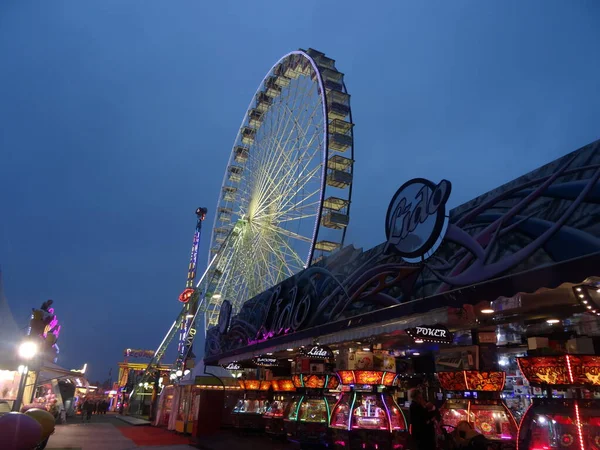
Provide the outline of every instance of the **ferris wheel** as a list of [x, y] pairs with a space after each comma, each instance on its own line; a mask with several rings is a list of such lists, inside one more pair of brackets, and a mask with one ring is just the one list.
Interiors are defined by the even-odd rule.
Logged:
[[205, 309], [208, 326], [217, 324], [220, 307], [224, 300], [228, 300], [235, 314], [245, 301], [300, 271], [343, 245], [349, 218], [353, 173], [353, 127], [349, 96], [344, 81], [344, 74], [337, 70], [334, 60], [314, 49], [294, 51], [284, 56], [269, 70], [252, 99], [234, 143], [226, 169], [216, 209], [210, 244], [209, 270], [205, 279]]

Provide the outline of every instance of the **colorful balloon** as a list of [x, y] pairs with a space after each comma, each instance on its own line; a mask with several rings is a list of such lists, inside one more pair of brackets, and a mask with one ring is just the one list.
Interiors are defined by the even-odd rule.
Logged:
[[42, 435], [42, 426], [34, 419], [22, 413], [14, 412], [0, 416], [0, 448], [4, 450], [29, 450], [33, 449], [40, 443]]
[[34, 419], [40, 424], [42, 429], [42, 433], [41, 440], [45, 439], [51, 435], [54, 431], [55, 427], [55, 421], [54, 416], [44, 409], [29, 409], [25, 414], [30, 417]]

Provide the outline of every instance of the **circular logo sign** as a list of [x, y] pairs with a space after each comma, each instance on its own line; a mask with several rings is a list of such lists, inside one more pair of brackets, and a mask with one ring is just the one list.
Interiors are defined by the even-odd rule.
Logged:
[[223, 300], [221, 305], [220, 310], [218, 321], [218, 327], [219, 333], [223, 334], [227, 333], [229, 327], [232, 309], [231, 302], [227, 300]]
[[388, 208], [385, 225], [387, 242], [385, 251], [393, 250], [402, 256], [404, 260], [411, 263], [423, 261], [432, 255], [441, 243], [448, 224], [448, 218], [446, 214], [446, 204], [451, 191], [451, 183], [444, 179], [437, 185], [430, 181], [422, 178], [416, 178], [402, 185], [395, 194]]

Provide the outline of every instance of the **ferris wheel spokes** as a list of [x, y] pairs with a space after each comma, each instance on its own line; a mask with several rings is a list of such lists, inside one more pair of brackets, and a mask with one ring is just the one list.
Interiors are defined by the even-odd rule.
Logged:
[[[231, 153], [218, 202], [211, 243], [210, 254], [219, 258], [207, 279], [208, 324], [216, 324], [220, 302], [230, 300], [235, 313], [244, 301], [289, 277], [311, 264], [317, 256], [341, 247], [349, 217], [353, 158], [353, 138], [349, 99], [343, 80], [343, 74], [335, 69], [335, 61], [322, 53], [311, 49], [293, 52], [280, 59], [267, 74], [256, 93], [242, 122]], [[341, 156], [350, 150], [350, 158]]]

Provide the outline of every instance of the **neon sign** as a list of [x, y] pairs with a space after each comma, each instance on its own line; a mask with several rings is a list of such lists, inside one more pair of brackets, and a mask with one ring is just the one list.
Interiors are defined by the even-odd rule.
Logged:
[[387, 211], [385, 227], [387, 242], [384, 252], [391, 248], [407, 262], [412, 263], [423, 261], [431, 256], [440, 245], [449, 220], [446, 214], [446, 204], [451, 192], [451, 182], [442, 179], [437, 185], [430, 181], [422, 178], [417, 178], [409, 181], [400, 187], [392, 199]]
[[415, 340], [420, 340], [430, 342], [445, 343], [449, 343], [453, 341], [453, 336], [451, 332], [444, 326], [440, 325], [423, 325], [412, 328], [406, 330], [409, 335]]
[[253, 359], [253, 361], [256, 366], [265, 367], [269, 367], [278, 366], [278, 359], [274, 357], [266, 356], [258, 356]]
[[192, 297], [194, 293], [194, 289], [192, 288], [187, 288], [182, 291], [182, 292], [179, 297], [178, 300], [183, 303], [188, 303], [189, 301]]
[[333, 352], [327, 347], [315, 345], [307, 350], [305, 349], [302, 353], [306, 356], [313, 358], [324, 359], [330, 359], [334, 358]]
[[231, 362], [227, 366], [223, 367], [228, 370], [234, 371], [241, 370], [242, 368], [242, 367], [239, 363], [235, 362]]
[[43, 333], [43, 338], [47, 338], [48, 334], [52, 334], [55, 336], [55, 340], [59, 338], [58, 337], [60, 333], [61, 326], [60, 326], [57, 318], [54, 314], [54, 308], [49, 308], [48, 311], [49, 314], [52, 315], [52, 318], [48, 324], [47, 324]]
[[150, 358], [154, 357], [154, 351], [150, 350], [146, 350], [134, 349], [129, 348], [124, 350], [124, 357], [139, 358]]

